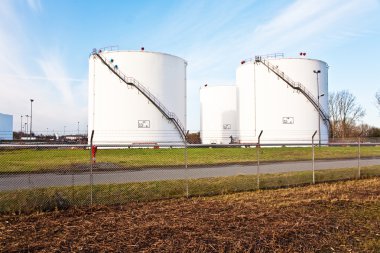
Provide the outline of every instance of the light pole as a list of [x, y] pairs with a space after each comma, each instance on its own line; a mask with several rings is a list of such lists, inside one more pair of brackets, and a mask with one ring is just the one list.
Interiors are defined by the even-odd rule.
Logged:
[[78, 122], [78, 129], [77, 127], [78, 137], [79, 135], [79, 120]]
[[65, 136], [65, 132], [66, 126], [64, 126], [64, 129], [63, 136]]
[[30, 99], [31, 104], [31, 108], [30, 123], [30, 130], [29, 128], [30, 132], [30, 140], [32, 137], [32, 104], [34, 100], [35, 99]]
[[316, 74], [317, 80], [317, 90], [318, 106], [318, 138], [319, 148], [321, 145], [321, 140], [320, 123], [320, 103], [319, 101], [320, 97], [324, 95], [324, 94], [320, 96], [319, 91], [320, 90], [319, 87], [319, 74], [322, 72], [319, 70], [314, 70], [312, 71]]
[[23, 115], [21, 115], [21, 136], [23, 131], [23, 129], [22, 131], [23, 127]]
[[29, 119], [29, 115], [25, 115], [26, 119], [27, 119], [25, 131], [27, 137], [28, 131], [28, 125]]

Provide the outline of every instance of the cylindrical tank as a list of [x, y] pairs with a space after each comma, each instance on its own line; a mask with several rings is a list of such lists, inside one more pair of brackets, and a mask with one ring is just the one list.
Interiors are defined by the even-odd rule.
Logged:
[[13, 140], [13, 115], [11, 115], [0, 113], [0, 140]]
[[[89, 60], [89, 102], [88, 119], [89, 141], [92, 129], [94, 133], [94, 144], [135, 144], [148, 144], [182, 142], [181, 136], [172, 121], [168, 120], [164, 115], [145, 95], [132, 85], [127, 85], [118, 77], [96, 56], [92, 55]], [[103, 51], [100, 55], [128, 77], [132, 77], [136, 80], [158, 99], [159, 103], [169, 111], [177, 116], [182, 125], [186, 128], [186, 70], [187, 62], [179, 57], [167, 54], [147, 51]]]
[[203, 144], [227, 144], [232, 143], [237, 140], [238, 136], [237, 122], [236, 86], [207, 86], [209, 85], [201, 87], [200, 91], [201, 113], [201, 139]]
[[[321, 131], [315, 137], [315, 141], [318, 142], [320, 137], [322, 143], [328, 143], [328, 130], [327, 123], [320, 116], [318, 111], [302, 92], [297, 91], [280, 78], [269, 68], [261, 62], [247, 61], [240, 65], [237, 69], [236, 76], [238, 91], [238, 121], [240, 133], [239, 139], [241, 143], [254, 143], [258, 141], [258, 135], [262, 129], [261, 143], [310, 143], [314, 131]], [[324, 112], [328, 113], [328, 66], [325, 62], [318, 60], [303, 58], [275, 58], [271, 59], [267, 59], [278, 71], [282, 72], [295, 82], [300, 83], [305, 87], [306, 91], [310, 92], [318, 104], [318, 93], [319, 95], [319, 103]]]

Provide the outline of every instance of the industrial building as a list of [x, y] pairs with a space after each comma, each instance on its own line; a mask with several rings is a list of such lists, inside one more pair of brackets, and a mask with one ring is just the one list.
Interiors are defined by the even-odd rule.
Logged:
[[0, 113], [0, 141], [3, 140], [13, 140], [13, 116], [11, 115]]
[[143, 48], [137, 51], [103, 50], [94, 50], [89, 59], [89, 97], [88, 124], [89, 142], [91, 138], [91, 133], [94, 129], [93, 144], [149, 144], [172, 143], [183, 143], [185, 135], [186, 123], [186, 74], [187, 62], [179, 57], [163, 53], [145, 51]]
[[[314, 137], [317, 142], [328, 143], [328, 65], [322, 61], [303, 57], [295, 58], [285, 58], [281, 55], [258, 56], [253, 59], [242, 61], [236, 71], [236, 86], [229, 86], [230, 92], [223, 94], [219, 91], [223, 87], [202, 87], [200, 91], [201, 103], [201, 129], [202, 143], [208, 144], [212, 143], [225, 144], [233, 142], [243, 144], [256, 143], [262, 130], [261, 143], [308, 143], [316, 130], [318, 134]], [[226, 125], [234, 126], [232, 133], [224, 131]], [[230, 98], [235, 91], [237, 98]], [[230, 108], [236, 108], [236, 115]], [[226, 105], [220, 105], [222, 100]], [[222, 115], [230, 115], [226, 118]], [[237, 106], [233, 104], [235, 100]]]

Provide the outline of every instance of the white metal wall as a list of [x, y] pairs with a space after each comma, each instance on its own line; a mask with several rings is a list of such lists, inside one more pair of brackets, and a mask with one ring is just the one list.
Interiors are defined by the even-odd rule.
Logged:
[[[93, 128], [95, 131], [94, 144], [135, 143], [154, 143], [181, 142], [181, 137], [173, 123], [166, 119], [160, 111], [142, 94], [135, 88], [126, 84], [117, 78], [98, 58], [91, 56], [89, 60], [89, 138]], [[135, 78], [165, 105], [168, 110], [175, 113], [186, 128], [186, 61], [178, 57], [167, 54], [143, 51], [107, 51], [100, 53], [109, 60], [113, 58], [113, 62], [127, 76]]]
[[201, 115], [201, 139], [203, 144], [229, 144], [231, 141], [230, 135], [234, 139], [238, 139], [237, 119], [236, 86], [205, 86], [200, 89]]
[[0, 113], [0, 140], [13, 140], [13, 117], [12, 115], [4, 114]]
[[[259, 133], [263, 129], [262, 142], [275, 142], [279, 143], [294, 142], [309, 142], [314, 131], [318, 129], [318, 121], [319, 115], [317, 111], [304, 95], [294, 90], [261, 63], [247, 62], [238, 67], [236, 75], [238, 90], [238, 118], [240, 134], [240, 142], [245, 143], [256, 142]], [[301, 58], [281, 58], [279, 59], [271, 59], [270, 62], [276, 66], [293, 80], [302, 83], [317, 99], [317, 77], [313, 70], [320, 70], [319, 79], [320, 95], [325, 94], [320, 99], [320, 106], [328, 113], [328, 67], [325, 62], [317, 60]], [[321, 139], [324, 143], [328, 141], [328, 129], [321, 118]], [[318, 141], [318, 133], [315, 140]]]
[[236, 73], [237, 97], [237, 117], [239, 133], [239, 141], [244, 142], [251, 143], [256, 142], [258, 134], [256, 129], [256, 109], [255, 72], [255, 65], [250, 62], [239, 66]]

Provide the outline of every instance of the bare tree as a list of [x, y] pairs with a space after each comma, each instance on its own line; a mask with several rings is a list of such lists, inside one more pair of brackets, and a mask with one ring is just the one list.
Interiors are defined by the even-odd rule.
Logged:
[[333, 138], [336, 137], [342, 138], [349, 137], [353, 131], [356, 121], [363, 117], [365, 114], [365, 110], [361, 106], [356, 104], [356, 97], [346, 90], [342, 90], [344, 91], [334, 92], [329, 95], [329, 101], [330, 123], [330, 134]]
[[375, 96], [377, 108], [379, 109], [380, 112], [380, 90], [377, 92], [376, 92]]
[[337, 95], [334, 91], [334, 93], [330, 93], [328, 98], [329, 110], [329, 118], [330, 116], [329, 122], [330, 127], [329, 129], [330, 133], [330, 137], [334, 138], [337, 137], [338, 137], [338, 125], [337, 127], [339, 116], [337, 99]]

